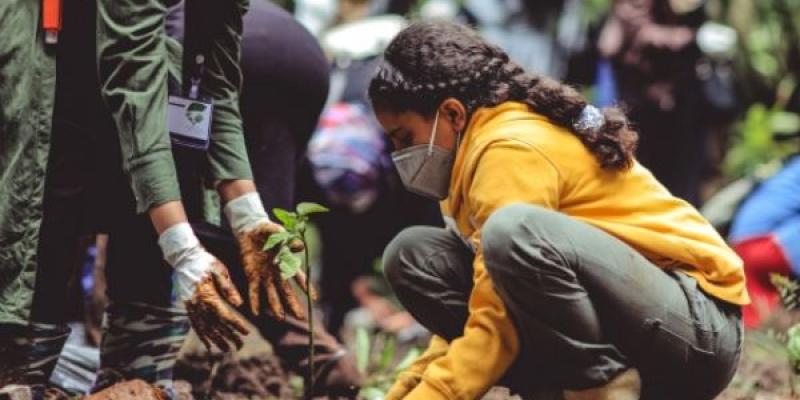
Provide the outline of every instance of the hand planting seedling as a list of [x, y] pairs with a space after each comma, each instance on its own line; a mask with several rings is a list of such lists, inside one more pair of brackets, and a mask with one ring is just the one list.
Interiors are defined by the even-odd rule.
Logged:
[[[278, 208], [273, 210], [274, 215], [283, 225], [284, 229], [271, 232], [265, 237], [262, 248], [263, 252], [256, 252], [261, 255], [274, 257], [273, 262], [279, 267], [280, 275], [277, 280], [274, 276], [264, 276], [263, 280], [268, 283], [268, 299], [273, 312], [279, 319], [284, 316], [275, 285], [269, 285], [269, 282], [279, 281], [287, 303], [293, 314], [300, 318], [304, 318], [303, 311], [293, 294], [289, 283], [292, 278], [306, 294], [307, 306], [307, 319], [309, 327], [309, 332], [314, 332], [313, 303], [316, 298], [316, 294], [310, 282], [311, 276], [308, 247], [306, 237], [306, 232], [311, 215], [330, 211], [326, 207], [313, 203], [304, 202], [297, 205], [296, 210], [292, 212]], [[314, 334], [309, 334], [309, 358], [310, 366], [305, 389], [305, 398], [311, 399], [314, 383], [315, 374], [314, 361]], [[267, 275], [272, 272], [262, 271]], [[258, 294], [256, 286], [256, 300]]]

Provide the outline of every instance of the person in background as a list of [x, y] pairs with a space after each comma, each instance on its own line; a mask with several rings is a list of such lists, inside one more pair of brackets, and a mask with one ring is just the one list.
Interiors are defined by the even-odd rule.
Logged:
[[702, 84], [695, 72], [701, 53], [695, 42], [696, 31], [706, 19], [702, 0], [674, 0], [668, 1], [642, 0], [615, 0], [612, 5], [611, 14], [601, 30], [597, 46], [601, 56], [611, 61], [618, 88], [618, 100], [628, 109], [631, 120], [639, 128], [640, 140], [637, 157], [671, 193], [695, 205], [701, 204], [701, 186], [709, 167], [707, 141], [712, 108], [701, 90]]
[[469, 17], [476, 22], [478, 29], [487, 40], [501, 47], [505, 51], [525, 69], [557, 79], [563, 79], [567, 76], [570, 58], [587, 46], [587, 27], [583, 20], [584, 8], [580, 0], [533, 0], [529, 1], [511, 0], [468, 0], [462, 5]]
[[367, 106], [361, 101], [335, 103], [326, 110], [309, 145], [308, 157], [310, 177], [304, 179], [310, 197], [329, 206], [332, 211], [316, 218], [315, 223], [319, 230], [322, 243], [321, 304], [325, 313], [326, 325], [331, 332], [339, 333], [345, 321], [346, 314], [358, 305], [353, 286], [357, 279], [374, 273], [375, 262], [391, 239], [405, 227], [413, 225], [442, 225], [441, 218], [437, 215], [434, 202], [408, 192], [402, 187], [389, 159], [391, 144], [386, 142], [383, 132]]
[[[366, 94], [371, 76], [379, 62], [379, 56], [386, 44], [406, 23], [400, 16], [376, 16], [334, 27], [323, 36], [320, 43], [332, 59], [331, 90], [318, 127], [312, 137], [299, 180], [301, 198], [325, 204], [331, 211], [315, 217], [314, 223], [320, 235], [321, 249], [320, 303], [328, 330], [335, 334], [341, 333], [347, 313], [359, 305], [353, 291], [356, 278], [375, 273], [376, 262], [392, 237], [404, 227], [416, 224], [442, 225], [435, 203], [404, 190], [389, 160], [391, 145], [374, 119]], [[374, 6], [377, 2], [355, 1], [363, 7]]]
[[743, 309], [743, 317], [746, 328], [756, 328], [779, 304], [779, 294], [770, 279], [770, 274], [779, 274], [791, 277], [800, 276], [800, 195], [800, 157], [796, 156], [787, 161], [780, 171], [757, 186], [753, 192], [749, 194], [734, 216], [728, 238], [734, 249], [744, 261], [747, 288], [754, 302]]
[[377, 117], [395, 146], [392, 158], [407, 189], [439, 201], [448, 228], [410, 227], [395, 237], [384, 252], [385, 273], [398, 298], [414, 317], [435, 334], [422, 358], [398, 377], [386, 399], [477, 399], [502, 379], [522, 394], [533, 384], [561, 388], [565, 399], [712, 399], [725, 388], [735, 373], [742, 345], [741, 306], [749, 302], [741, 261], [714, 229], [690, 204], [671, 195], [633, 156], [638, 137], [619, 108], [596, 109], [569, 85], [525, 71], [502, 51], [465, 26], [443, 22], [421, 22], [404, 29], [389, 45], [368, 91]]

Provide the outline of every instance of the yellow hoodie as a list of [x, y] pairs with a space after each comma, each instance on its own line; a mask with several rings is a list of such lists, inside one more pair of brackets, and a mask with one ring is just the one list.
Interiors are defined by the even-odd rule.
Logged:
[[616, 172], [602, 169], [591, 154], [574, 134], [553, 124], [521, 103], [507, 102], [496, 107], [479, 109], [473, 115], [457, 153], [451, 180], [449, 197], [441, 203], [442, 211], [449, 224], [475, 251], [474, 270], [474, 287], [469, 300], [469, 316], [462, 336], [448, 344], [436, 337], [429, 352], [443, 354], [433, 361], [426, 357], [410, 369], [415, 373], [422, 372], [422, 381], [404, 398], [411, 400], [476, 399], [498, 381], [518, 354], [519, 344], [515, 329], [485, 270], [480, 243], [481, 226], [493, 212], [507, 204], [523, 202], [553, 209], [595, 226], [624, 241], [662, 268], [680, 268], [696, 279], [706, 292], [727, 302], [742, 305], [750, 303], [745, 288], [742, 262], [706, 220], [689, 204], [672, 196], [646, 169], [636, 162], [630, 170]]

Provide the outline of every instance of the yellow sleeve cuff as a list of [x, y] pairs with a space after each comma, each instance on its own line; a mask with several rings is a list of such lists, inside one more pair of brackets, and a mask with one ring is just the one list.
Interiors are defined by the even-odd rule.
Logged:
[[404, 398], [404, 400], [448, 400], [447, 396], [433, 386], [424, 381], [422, 381], [419, 385]]

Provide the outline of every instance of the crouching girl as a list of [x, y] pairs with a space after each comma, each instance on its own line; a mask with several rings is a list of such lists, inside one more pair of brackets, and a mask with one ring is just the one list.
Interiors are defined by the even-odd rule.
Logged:
[[693, 207], [672, 195], [634, 159], [637, 136], [619, 109], [597, 110], [574, 90], [558, 82], [525, 72], [500, 49], [486, 42], [469, 28], [445, 22], [428, 22], [411, 25], [391, 42], [369, 90], [378, 118], [395, 145], [394, 162], [407, 189], [439, 200], [449, 228], [412, 227], [399, 234], [384, 252], [386, 275], [402, 304], [435, 335], [426, 353], [395, 382], [389, 399], [476, 399], [500, 380], [521, 392], [536, 386], [556, 386], [567, 399], [711, 399], [726, 387], [735, 371], [742, 345], [741, 305], [748, 303], [741, 261]]

